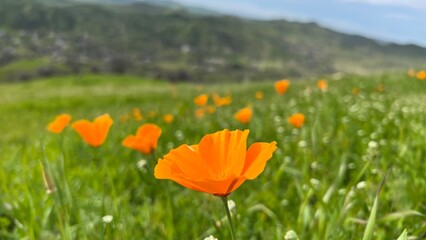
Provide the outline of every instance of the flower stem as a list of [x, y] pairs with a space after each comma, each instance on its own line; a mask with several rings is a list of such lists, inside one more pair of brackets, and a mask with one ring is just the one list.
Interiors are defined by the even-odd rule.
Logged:
[[231, 216], [230, 211], [228, 205], [228, 201], [227, 196], [223, 196], [225, 197], [220, 197], [224, 205], [227, 216], [227, 217], [229, 224], [231, 232], [232, 240], [233, 240], [237, 239], [235, 237], [235, 232]]

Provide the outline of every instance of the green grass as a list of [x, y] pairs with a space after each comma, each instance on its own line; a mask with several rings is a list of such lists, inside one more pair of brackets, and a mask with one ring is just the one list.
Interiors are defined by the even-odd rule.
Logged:
[[[293, 81], [287, 93], [282, 96], [276, 94], [271, 83], [256, 83], [217, 85], [173, 85], [166, 82], [115, 76], [90, 76], [43, 79], [27, 83], [0, 85], [0, 96], [0, 239], [202, 239], [212, 234], [219, 239], [231, 239], [222, 202], [216, 197], [186, 189], [170, 181], [154, 179], [153, 170], [157, 159], [182, 143], [195, 144], [206, 134], [225, 129], [250, 129], [249, 143], [260, 141], [277, 141], [279, 148], [268, 163], [264, 172], [256, 180], [246, 182], [228, 197], [236, 203], [237, 208], [233, 215], [237, 239], [282, 239], [291, 229], [302, 239], [362, 239], [370, 216], [374, 217], [375, 225], [369, 224], [368, 231], [373, 231], [372, 239], [398, 239], [406, 228], [409, 239], [424, 239], [426, 230], [426, 163], [426, 82], [411, 79], [402, 74], [365, 77], [349, 76], [329, 81], [329, 91], [324, 93], [315, 88], [315, 81]], [[106, 142], [97, 149], [86, 146], [71, 128], [66, 128], [59, 136], [46, 131], [47, 124], [59, 113], [70, 113], [74, 119], [92, 119], [107, 112], [115, 119]], [[138, 126], [148, 122], [158, 124], [163, 130], [155, 155], [145, 156], [120, 145], [124, 137], [135, 132]], [[232, 94], [233, 102], [200, 119], [196, 118], [193, 98], [202, 93]], [[243, 125], [232, 118], [237, 109], [251, 105], [255, 114], [249, 124]], [[287, 123], [287, 118], [298, 111], [306, 115], [306, 121], [302, 129], [295, 129]], [[53, 180], [58, 191], [47, 195], [43, 181], [42, 168]], [[121, 117], [130, 113], [134, 107], [141, 109], [144, 119], [139, 122], [134, 120], [120, 121]], [[161, 117], [168, 112], [176, 116], [172, 124], [166, 124]], [[147, 167], [141, 171], [136, 165], [141, 158], [148, 161]], [[389, 168], [389, 174], [378, 196], [376, 191]], [[266, 94], [263, 100], [255, 100], [255, 92], [260, 90]], [[113, 216], [112, 223], [104, 223], [102, 218], [107, 215]], [[385, 92], [376, 91], [378, 84], [384, 84]], [[351, 94], [354, 87], [360, 88], [360, 95]], [[379, 201], [370, 215], [377, 194]]]
[[2, 83], [10, 81], [10, 80], [15, 81], [21, 81], [26, 80], [26, 75], [28, 79], [29, 78], [33, 78], [39, 75], [40, 70], [45, 67], [53, 67], [56, 71], [61, 70], [65, 70], [62, 64], [58, 64], [46, 57], [41, 58], [27, 59], [23, 59], [15, 61], [3, 66], [0, 66], [0, 82]]

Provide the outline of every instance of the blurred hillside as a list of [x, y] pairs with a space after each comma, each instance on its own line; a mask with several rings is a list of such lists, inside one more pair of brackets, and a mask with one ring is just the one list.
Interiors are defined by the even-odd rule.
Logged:
[[269, 21], [252, 20], [220, 15], [203, 9], [188, 8], [168, 2], [157, 3], [147, 2], [117, 1], [124, 4], [99, 4], [94, 1], [87, 3], [63, 0], [53, 1], [0, 0], [0, 82], [21, 81], [41, 76], [64, 75], [88, 72], [103, 73], [134, 74], [177, 81], [252, 81], [270, 79], [307, 77], [340, 72], [365, 74], [420, 66], [426, 62], [426, 49], [413, 45], [402, 45], [383, 43], [363, 37], [339, 33], [319, 26], [314, 23], [300, 23], [281, 20]]

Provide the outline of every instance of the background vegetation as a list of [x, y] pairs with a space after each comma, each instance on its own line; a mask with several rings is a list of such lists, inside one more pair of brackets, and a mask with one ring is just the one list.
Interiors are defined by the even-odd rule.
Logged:
[[[426, 130], [424, 82], [398, 74], [365, 77], [349, 76], [329, 81], [329, 92], [323, 92], [315, 87], [315, 81], [293, 81], [287, 93], [281, 96], [274, 93], [273, 83], [228, 84], [225, 91], [222, 85], [207, 86], [178, 84], [121, 76], [93, 76], [41, 79], [33, 82], [0, 86], [0, 112], [4, 117], [0, 119], [1, 144], [0, 161], [0, 239], [202, 239], [211, 234], [221, 239], [230, 239], [224, 211], [219, 199], [213, 196], [189, 190], [169, 181], [153, 179], [153, 170], [157, 159], [182, 143], [197, 143], [203, 135], [224, 129], [250, 129], [249, 143], [260, 141], [277, 141], [279, 148], [258, 178], [247, 182], [230, 196], [237, 206], [234, 215], [238, 239], [282, 239], [288, 230], [294, 230], [301, 239], [361, 239], [364, 231], [379, 184], [389, 168], [391, 172], [380, 193], [374, 239], [396, 239], [406, 227], [412, 240], [426, 238], [425, 209], [426, 180], [425, 176]], [[46, 124], [62, 111], [71, 114], [74, 120], [85, 118], [90, 119], [107, 112], [115, 120], [106, 141], [100, 148], [92, 148], [84, 144], [76, 133], [70, 128], [58, 135], [46, 132]], [[145, 156], [122, 146], [121, 142], [126, 135], [134, 133], [139, 125], [148, 122], [162, 126], [163, 132], [154, 155]], [[231, 95], [233, 100], [230, 106], [217, 107], [215, 112], [200, 118], [195, 117], [196, 107], [192, 99], [201, 93]], [[249, 105], [254, 111], [253, 119], [246, 126], [233, 119], [234, 112]], [[306, 115], [306, 121], [302, 129], [294, 129], [286, 119], [296, 111]], [[48, 195], [43, 183], [42, 164], [55, 183], [57, 191]], [[140, 109], [144, 117], [140, 122], [129, 116], [135, 107]], [[164, 114], [174, 114], [174, 121], [170, 124], [163, 121]], [[261, 100], [254, 99], [256, 91], [263, 91], [265, 97]], [[111, 215], [114, 219], [109, 223], [103, 222], [103, 216]], [[140, 159], [145, 159], [148, 165], [140, 166]]]
[[298, 78], [341, 73], [366, 74], [405, 69], [409, 67], [421, 67], [426, 61], [426, 49], [413, 45], [400, 45], [380, 42], [363, 37], [339, 33], [322, 27], [314, 23], [289, 22], [284, 20], [260, 21], [220, 15], [200, 9], [187, 8], [172, 3], [160, 4], [156, 1], [121, 4], [101, 4], [70, 1], [58, 1], [0, 0], [0, 81], [17, 81], [55, 75], [66, 75], [84, 72], [121, 74], [129, 73], [152, 78], [160, 78], [175, 81], [208, 82], [254, 81], [276, 79], [285, 77]]

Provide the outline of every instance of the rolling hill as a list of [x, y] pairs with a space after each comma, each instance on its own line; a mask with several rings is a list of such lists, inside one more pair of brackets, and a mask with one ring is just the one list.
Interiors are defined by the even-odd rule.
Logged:
[[359, 36], [340, 33], [320, 26], [314, 23], [289, 22], [284, 20], [262, 21], [221, 15], [198, 9], [188, 9], [183, 6], [169, 3], [155, 4], [151, 2], [126, 2], [119, 4], [102, 4], [93, 2], [87, 3], [63, 0], [57, 1], [0, 0], [0, 82], [26, 80], [41, 76], [74, 74], [84, 72], [106, 72], [135, 74], [178, 81], [209, 82], [216, 81], [255, 81], [287, 77], [298, 78], [332, 74], [341, 72], [363, 74], [419, 67], [426, 62], [426, 49], [415, 45], [402, 45], [385, 43]]

